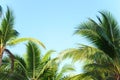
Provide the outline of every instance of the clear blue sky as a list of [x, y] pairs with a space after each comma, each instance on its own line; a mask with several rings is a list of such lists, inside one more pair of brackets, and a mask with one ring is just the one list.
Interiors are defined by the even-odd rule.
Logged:
[[[15, 27], [20, 33], [20, 37], [33, 37], [38, 39], [43, 42], [46, 46], [48, 50], [50, 49], [54, 49], [59, 52], [60, 51], [69, 48], [76, 47], [76, 43], [83, 43], [87, 44], [87, 42], [83, 39], [76, 36], [73, 36], [73, 33], [76, 27], [82, 22], [86, 21], [88, 17], [95, 18], [96, 15], [99, 15], [98, 11], [105, 10], [110, 11], [120, 23], [120, 8], [119, 10], [120, 4], [120, 0], [0, 0], [0, 5], [2, 5], [4, 12], [6, 9], [6, 5], [7, 5], [14, 11], [15, 19]], [[24, 51], [24, 48], [21, 48], [18, 46], [16, 53], [22, 55]]]

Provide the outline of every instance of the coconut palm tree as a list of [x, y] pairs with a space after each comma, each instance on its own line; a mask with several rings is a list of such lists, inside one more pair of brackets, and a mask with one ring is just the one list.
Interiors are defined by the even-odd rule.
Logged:
[[2, 65], [1, 70], [2, 70], [0, 74], [1, 75], [0, 77], [4, 80], [4, 79], [6, 80], [7, 79], [12, 80], [16, 79], [19, 80], [23, 79], [21, 80], [65, 80], [69, 77], [65, 77], [64, 75], [66, 72], [75, 71], [75, 69], [70, 65], [64, 65], [60, 71], [59, 68], [59, 64], [60, 64], [57, 58], [50, 59], [52, 53], [53, 55], [54, 50], [49, 50], [46, 54], [45, 53], [43, 57], [41, 53], [41, 52], [38, 46], [36, 46], [38, 45], [32, 42], [30, 42], [25, 46], [27, 46], [27, 50], [26, 54], [23, 58], [19, 56], [15, 56], [15, 59], [14, 66], [15, 64], [14, 71], [11, 72], [10, 69], [9, 64], [9, 60], [10, 62], [9, 58], [4, 58], [3, 61], [4, 65]]
[[[91, 42], [93, 46], [82, 45], [81, 47], [77, 49], [73, 49], [64, 51], [62, 55], [71, 57], [71, 56], [75, 59], [73, 60], [78, 60], [82, 59], [83, 60], [88, 62], [85, 64], [88, 64], [89, 68], [93, 68], [91, 71], [89, 70], [86, 72], [92, 72], [93, 69], [94, 73], [95, 72], [100, 71], [100, 66], [101, 68], [102, 73], [101, 74], [97, 74], [98, 77], [103, 74], [104, 74], [104, 77], [106, 77], [106, 74], [111, 76], [115, 79], [113, 80], [120, 80], [120, 44], [119, 46], [120, 40], [120, 33], [119, 26], [117, 22], [109, 12], [104, 11], [100, 12], [100, 13], [102, 17], [103, 18], [101, 18], [97, 16], [98, 22], [94, 21], [93, 19], [89, 18], [89, 21], [81, 24], [80, 26], [76, 28], [75, 34], [80, 35], [81, 35], [87, 39], [87, 40]], [[94, 75], [92, 74], [91, 76], [93, 77]], [[110, 68], [107, 66], [110, 65]], [[96, 67], [96, 71], [94, 69], [95, 69]], [[95, 78], [94, 80], [96, 80]], [[93, 67], [90, 67], [91, 66]]]
[[[10, 64], [10, 59], [8, 58], [4, 58], [3, 60], [3, 64], [0, 68], [1, 72], [0, 70], [1, 73], [0, 74], [2, 76], [0, 76], [2, 80], [22, 80], [20, 79], [25, 80], [49, 80], [50, 78], [50, 80], [54, 77], [51, 75], [54, 75], [57, 68], [56, 67], [56, 63], [52, 62], [56, 59], [52, 60], [51, 61], [50, 56], [54, 51], [52, 50], [48, 51], [45, 55], [44, 57], [43, 55], [43, 58], [40, 50], [37, 44], [33, 43], [34, 42], [30, 42], [26, 45], [27, 47], [26, 55], [23, 57], [25, 58], [23, 58], [19, 56], [14, 56], [14, 71], [11, 71]], [[51, 65], [53, 66], [50, 66]]]
[[2, 65], [2, 58], [4, 53], [6, 53], [10, 56], [12, 64], [11, 67], [13, 70], [14, 55], [13, 57], [12, 51], [11, 53], [9, 49], [7, 49], [7, 46], [11, 46], [16, 45], [16, 44], [24, 41], [29, 41], [27, 40], [33, 41], [38, 43], [44, 47], [45, 47], [41, 42], [35, 39], [31, 38], [17, 38], [19, 34], [18, 31], [17, 32], [14, 28], [14, 17], [12, 11], [8, 8], [7, 7], [7, 11], [5, 15], [2, 20], [0, 27], [0, 65]]

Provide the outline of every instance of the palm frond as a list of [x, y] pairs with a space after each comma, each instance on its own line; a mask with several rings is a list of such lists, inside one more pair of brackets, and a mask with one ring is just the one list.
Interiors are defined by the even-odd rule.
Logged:
[[64, 59], [68, 57], [69, 58], [73, 58], [73, 61], [84, 60], [82, 61], [86, 60], [90, 60], [91, 55], [93, 55], [97, 53], [98, 52], [102, 52], [100, 50], [94, 47], [89, 46], [85, 45], [81, 45], [81, 47], [77, 49], [72, 48], [74, 49], [68, 49], [61, 52], [59, 58], [60, 56], [60, 60], [61, 58]]
[[[99, 22], [100, 23], [95, 22], [93, 19], [89, 18], [89, 21], [85, 23], [80, 25], [75, 32], [75, 34], [82, 35], [91, 42], [98, 48], [104, 52], [112, 58], [120, 54], [117, 54], [116, 53], [116, 48], [120, 46], [118, 46], [119, 42], [120, 32], [119, 27], [117, 22], [112, 16], [109, 12], [100, 12], [100, 13], [102, 16], [102, 18], [97, 17], [97, 18]], [[119, 51], [117, 51], [117, 53], [119, 53]]]
[[[78, 58], [75, 57], [80, 57], [80, 56], [78, 56], [80, 54], [80, 50], [79, 49], [72, 48], [64, 50], [62, 52], [60, 52], [60, 55], [58, 56], [58, 59], [61, 61], [62, 60], [67, 58], [73, 58], [73, 59], [76, 58], [78, 60]], [[79, 58], [80, 59], [80, 58]]]
[[14, 55], [15, 62], [21, 63], [19, 64], [22, 65], [26, 70], [26, 64], [24, 58], [21, 57], [17, 55]]
[[59, 71], [56, 77], [56, 80], [61, 80], [59, 79], [63, 78], [65, 73], [75, 71], [74, 67], [71, 65], [64, 65], [61, 70], [60, 73]]
[[37, 67], [38, 69], [40, 62], [40, 57], [41, 53], [39, 48], [35, 43], [31, 42], [30, 41], [27, 45], [27, 51], [26, 60], [28, 72], [30, 72], [31, 75], [35, 77], [36, 75], [36, 71], [35, 71]]
[[4, 57], [6, 58], [3, 58], [3, 63], [5, 63], [1, 66], [0, 67], [0, 79], [5, 80], [9, 79], [10, 80], [15, 80], [13, 79], [22, 80], [20, 79], [25, 80], [27, 80], [27, 77], [25, 75], [25, 70], [24, 72], [23, 67], [21, 67], [20, 63], [19, 65], [17, 60], [17, 63], [15, 59], [14, 62], [14, 70], [11, 71], [11, 67], [10, 60], [8, 57]]
[[56, 51], [54, 50], [50, 50], [46, 53], [45, 54], [42, 58], [42, 60], [41, 58], [42, 62], [44, 62], [48, 61], [49, 58], [50, 60], [51, 55]]
[[14, 29], [14, 17], [12, 11], [8, 8], [7, 7], [7, 11], [5, 16], [2, 21], [1, 26], [2, 36], [2, 40], [5, 45], [6, 45], [6, 43], [7, 41], [12, 39], [13, 38], [17, 37], [19, 33], [15, 30]]
[[95, 80], [91, 78], [93, 77], [89, 76], [85, 76], [84, 78], [85, 73], [81, 73], [83, 74], [78, 74], [71, 77], [66, 80]]
[[22, 42], [26, 41], [30, 41], [34, 42], [38, 44], [44, 48], [45, 48], [44, 44], [40, 41], [34, 38], [19, 38], [17, 39], [13, 40], [7, 44], [10, 45], [15, 45]]
[[[94, 63], [90, 63], [92, 64], [86, 64], [84, 67], [85, 72], [88, 71], [98, 71], [102, 73], [106, 73], [111, 71], [112, 73], [112, 69], [115, 69], [113, 68], [114, 66], [113, 65], [109, 63], [110, 64], [103, 63], [105, 64]], [[115, 70], [113, 70], [113, 71], [114, 71]]]
[[[52, 74], [55, 74], [57, 67], [57, 65], [55, 61], [56, 61], [56, 57], [55, 59], [52, 59], [50, 60], [45, 64], [44, 65], [38, 74], [36, 78], [36, 79], [40, 79], [39, 78], [41, 79], [44, 75], [45, 76], [46, 73], [47, 75], [47, 77], [51, 75]], [[54, 75], [51, 76], [53, 77]], [[45, 79], [44, 77], [43, 79]]]

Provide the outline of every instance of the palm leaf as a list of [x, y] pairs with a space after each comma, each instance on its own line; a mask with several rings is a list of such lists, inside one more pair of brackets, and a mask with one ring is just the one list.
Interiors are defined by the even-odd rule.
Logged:
[[102, 14], [102, 19], [98, 17], [97, 17], [99, 21], [99, 23], [98, 23], [93, 20], [89, 18], [89, 21], [85, 23], [80, 25], [75, 32], [75, 34], [82, 35], [88, 39], [89, 41], [93, 43], [93, 45], [94, 45], [98, 48], [103, 51], [108, 55], [113, 58], [114, 57], [118, 55], [119, 54], [116, 54], [115, 48], [120, 46], [117, 45], [119, 44], [120, 30], [118, 29], [118, 25], [114, 18], [112, 17], [110, 13], [106, 12], [100, 12], [101, 16]]
[[17, 39], [13, 40], [7, 44], [10, 45], [15, 45], [21, 42], [27, 41], [31, 41], [37, 43], [43, 47], [44, 48], [45, 48], [44, 44], [38, 40], [34, 38], [19, 38]]
[[63, 79], [63, 77], [65, 73], [75, 71], [74, 67], [71, 65], [64, 65], [61, 70], [57, 75], [56, 80], [60, 80], [62, 77]]
[[103, 52], [98, 49], [97, 48], [85, 45], [81, 45], [80, 48], [76, 49], [72, 48], [74, 49], [69, 49], [65, 50], [60, 53], [60, 58], [64, 59], [68, 57], [69, 58], [73, 58], [73, 61], [84, 60], [82, 61], [86, 60], [90, 60], [91, 55], [93, 55], [97, 53], [98, 52]]
[[93, 77], [89, 76], [86, 76], [84, 77], [85, 74], [84, 73], [82, 74], [78, 74], [71, 77], [66, 80], [95, 80], [91, 78]]
[[11, 80], [15, 80], [15, 79], [19, 80], [23, 79], [21, 80], [26, 80], [27, 78], [26, 79], [25, 75], [23, 71], [23, 67], [22, 69], [21, 67], [18, 63], [18, 61], [17, 63], [15, 59], [14, 64], [14, 70], [11, 71], [11, 67], [10, 60], [8, 57], [4, 57], [6, 58], [3, 58], [3, 63], [5, 63], [1, 66], [0, 67], [0, 79], [5, 80], [9, 80], [7, 79]]
[[27, 45], [27, 52], [26, 59], [27, 67], [29, 74], [31, 74], [33, 77], [34, 79], [36, 75], [36, 71], [35, 70], [39, 67], [40, 61], [40, 57], [41, 53], [38, 47], [35, 43], [31, 42], [30, 41]]
[[114, 66], [113, 65], [109, 63], [110, 64], [102, 63], [103, 64], [95, 63], [90, 63], [92, 64], [87, 64], [84, 66], [84, 70], [87, 71], [96, 71], [96, 70], [102, 73], [106, 73], [111, 71], [112, 73], [112, 70], [110, 70], [115, 68], [113, 68]]
[[46, 53], [45, 54], [42, 58], [42, 60], [41, 58], [42, 62], [45, 62], [49, 60], [51, 56], [55, 51], [54, 50], [50, 50]]
[[[108, 12], [100, 11], [101, 17], [98, 17], [97, 15], [98, 22], [94, 21], [93, 19], [89, 18], [89, 21], [84, 23], [77, 27], [75, 34], [81, 35], [91, 42], [95, 46], [93, 47], [87, 46], [83, 46], [79, 49], [81, 52], [79, 59], [81, 59], [82, 56], [84, 61], [84, 58], [88, 60], [87, 65], [84, 67], [86, 71], [82, 75], [83, 79], [85, 77], [90, 77], [95, 80], [108, 80], [108, 77], [113, 77], [117, 79], [119, 78], [119, 76], [115, 77], [116, 73], [118, 76], [120, 73], [120, 53], [120, 48], [119, 44], [120, 33], [119, 26], [117, 22], [112, 15]], [[78, 76], [79, 77], [75, 79], [81, 78], [80, 77], [82, 76]], [[67, 56], [71, 55], [69, 51], [69, 55]], [[74, 55], [72, 56], [76, 58], [78, 58], [74, 56]], [[83, 52], [82, 50], [83, 48]], [[109, 68], [108, 66], [109, 64]], [[100, 74], [97, 74], [98, 73]]]
[[14, 29], [14, 17], [11, 10], [8, 8], [7, 9], [6, 16], [4, 17], [1, 24], [2, 38], [3, 43], [6, 45], [6, 42], [12, 39], [13, 38], [17, 37], [18, 36], [18, 32], [15, 30]]
[[19, 63], [25, 68], [26, 68], [26, 64], [24, 59], [21, 57], [17, 55], [14, 55], [15, 61]]
[[[56, 65], [56, 60], [57, 58], [49, 60], [42, 68], [37, 76], [37, 75], [36, 80], [38, 79], [41, 79], [45, 74], [49, 72], [48, 76], [47, 77], [52, 74], [55, 73], [57, 67], [57, 65]], [[49, 71], [50, 71], [50, 72]], [[53, 75], [54, 76], [54, 75]], [[44, 78], [43, 79], [44, 79]]]

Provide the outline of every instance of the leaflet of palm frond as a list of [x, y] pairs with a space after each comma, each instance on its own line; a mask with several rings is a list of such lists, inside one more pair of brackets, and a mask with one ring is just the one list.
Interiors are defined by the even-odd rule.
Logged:
[[72, 72], [75, 71], [74, 67], [73, 66], [68, 64], [69, 65], [64, 65], [60, 71], [60, 73], [59, 71], [56, 77], [56, 80], [59, 80], [64, 77], [63, 75], [68, 72]]
[[[50, 70], [51, 72], [51, 69], [53, 69], [52, 65], [54, 64], [55, 65], [54, 61], [52, 60], [50, 60], [45, 64], [44, 65], [42, 68], [39, 72], [36, 78], [37, 79], [41, 78], [45, 73], [48, 73], [46, 72]], [[49, 75], [50, 75], [50, 74], [49, 73]]]
[[60, 53], [58, 57], [59, 61], [60, 61], [67, 58], [73, 58], [74, 60], [72, 61], [80, 60], [80, 50], [79, 49], [72, 48], [64, 50], [61, 52]]
[[110, 69], [114, 69], [114, 65], [110, 63], [109, 64], [105, 63], [104, 64], [102, 63], [103, 64], [95, 63], [90, 63], [92, 64], [88, 64], [84, 66], [84, 70], [85, 72], [88, 71], [98, 71], [102, 73], [103, 71], [103, 73], [110, 72], [115, 71]]
[[83, 73], [79, 74], [78, 74], [67, 79], [68, 80], [95, 80], [90, 76], [86, 76], [84, 77], [85, 74]]
[[43, 61], [41, 62], [45, 62], [49, 60], [47, 59], [50, 59], [51, 55], [54, 54], [55, 50], [50, 50], [46, 52], [44, 56], [43, 56], [41, 60]]
[[24, 58], [17, 55], [14, 55], [15, 62], [19, 63], [25, 68], [26, 68], [26, 64]]

